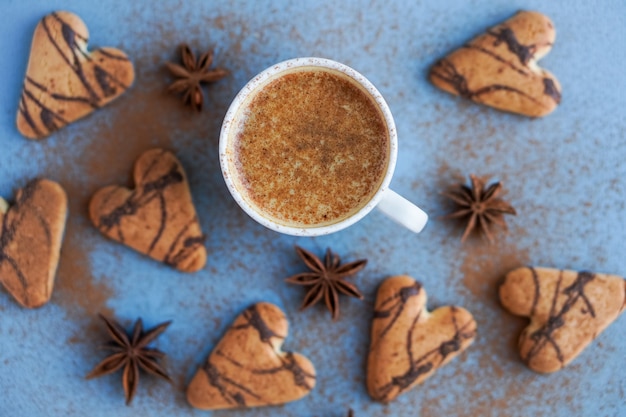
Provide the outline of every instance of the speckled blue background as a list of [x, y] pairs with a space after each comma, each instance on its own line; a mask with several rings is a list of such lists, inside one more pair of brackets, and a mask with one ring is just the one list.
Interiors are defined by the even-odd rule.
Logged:
[[[0, 195], [9, 198], [34, 175], [59, 180], [69, 193], [71, 213], [52, 302], [34, 312], [21, 309], [4, 290], [0, 290], [0, 417], [76, 416], [345, 416], [351, 406], [358, 416], [622, 416], [626, 415], [626, 318], [620, 318], [565, 370], [545, 377], [529, 371], [519, 360], [514, 343], [525, 322], [502, 311], [496, 299], [497, 283], [508, 269], [526, 264], [594, 270], [626, 275], [625, 253], [626, 155], [626, 3], [621, 0], [512, 1], [508, 0], [229, 2], [185, 0], [138, 1], [2, 0], [0, 80]], [[367, 76], [386, 97], [397, 123], [400, 150], [393, 188], [425, 208], [433, 218], [421, 235], [413, 235], [375, 212], [356, 225], [335, 235], [311, 239], [281, 236], [254, 223], [233, 202], [220, 176], [217, 147], [219, 126], [229, 104], [246, 81], [272, 63], [310, 54], [345, 62]], [[38, 143], [24, 140], [15, 129], [16, 110], [34, 26], [43, 15], [60, 8], [75, 11], [90, 28], [92, 46], [116, 46], [125, 50], [136, 64], [137, 80], [133, 89], [109, 106]], [[463, 101], [437, 90], [427, 82], [426, 72], [435, 60], [519, 9], [538, 9], [552, 18], [557, 28], [557, 44], [541, 64], [557, 75], [563, 87], [563, 102], [553, 115], [531, 121]], [[186, 168], [210, 253], [207, 268], [194, 275], [180, 274], [106, 239], [90, 226], [85, 211], [90, 194], [109, 183], [128, 184], [132, 163], [140, 153], [156, 145], [175, 150]], [[284, 347], [307, 354], [318, 369], [318, 385], [308, 398], [281, 407], [208, 413], [191, 409], [185, 402], [184, 387], [233, 319], [248, 305], [260, 300], [278, 303], [287, 313], [292, 329]], [[425, 382], [386, 407], [371, 401], [366, 392], [364, 367], [368, 350], [370, 319], [376, 288], [385, 276], [408, 273], [425, 283], [431, 307], [455, 303], [475, 313], [480, 334], [474, 346]], [[105, 312], [128, 324], [140, 315], [148, 327], [169, 319], [174, 322], [156, 345], [170, 354], [166, 364], [176, 382], [172, 386], [150, 377], [143, 378], [132, 407], [124, 406], [120, 375], [85, 381], [83, 376], [105, 355], [95, 348], [107, 338], [97, 319], [96, 312]], [[437, 218], [449, 208], [438, 192], [471, 172], [503, 180], [508, 198], [519, 212], [495, 246], [474, 239], [461, 246], [459, 228]], [[333, 323], [321, 307], [298, 313], [303, 289], [285, 285], [282, 279], [303, 269], [292, 248], [295, 243], [321, 254], [330, 245], [348, 261], [366, 256], [370, 264], [355, 280], [366, 295], [365, 302], [343, 299], [341, 320]], [[176, 45], [188, 40], [195, 50], [216, 48], [216, 63], [232, 71], [229, 78], [209, 87], [205, 112], [194, 115], [164, 91], [169, 79], [162, 62], [177, 58]]]

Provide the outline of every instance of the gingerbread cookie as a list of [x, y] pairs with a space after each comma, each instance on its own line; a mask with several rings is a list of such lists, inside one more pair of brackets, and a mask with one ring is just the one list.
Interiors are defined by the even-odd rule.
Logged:
[[551, 113], [561, 101], [561, 88], [557, 79], [549, 72], [539, 67], [536, 62], [550, 51], [555, 40], [555, 30], [550, 18], [537, 12], [521, 11], [505, 22], [490, 29], [470, 42], [439, 61], [431, 68], [430, 79], [433, 84], [445, 91], [501, 110], [533, 117], [540, 117]]
[[429, 377], [440, 367], [446, 364], [463, 351], [472, 343], [476, 335], [476, 323], [470, 313], [461, 307], [447, 306], [428, 312], [426, 308], [427, 295], [421, 284], [408, 276], [395, 276], [385, 280], [378, 290], [375, 305], [367, 372], [367, 386], [369, 394], [374, 400], [385, 403], [389, 402]]
[[160, 149], [153, 149], [142, 154], [135, 164], [134, 177], [136, 188], [132, 190], [119, 186], [108, 186], [95, 193], [90, 202], [89, 211], [92, 222], [103, 234], [157, 260], [186, 272], [194, 272], [203, 268], [207, 257], [204, 240], [183, 167], [173, 153]]
[[12, 206], [0, 198], [0, 281], [17, 302], [28, 308], [39, 307], [49, 301], [52, 293], [68, 211], [66, 193], [59, 184], [45, 179], [36, 179], [31, 181], [22, 189], [16, 193], [16, 201]]
[[296, 400], [308, 394], [315, 387], [315, 369], [309, 360], [298, 353], [282, 352], [281, 347], [288, 332], [288, 323], [284, 314], [277, 306], [267, 303], [259, 303], [248, 308], [238, 317], [208, 358], [206, 364], [199, 369], [187, 388], [187, 399], [192, 406], [201, 409], [219, 409], [276, 405]]
[[614, 321], [625, 308], [626, 298], [626, 281], [621, 276], [545, 268], [524, 267], [509, 272], [499, 290], [499, 294], [502, 305], [513, 314], [530, 318], [530, 323], [520, 335], [519, 344], [521, 359], [532, 369], [538, 372], [545, 373], [558, 371], [568, 364], [610, 324]]
[[51, 13], [42, 19], [35, 29], [23, 90], [20, 100], [17, 117], [17, 126], [20, 133], [31, 139], [41, 139], [58, 129], [85, 116], [116, 98], [129, 88], [134, 79], [134, 68], [124, 52], [113, 48], [100, 48], [90, 53], [87, 51], [88, 31], [84, 23], [77, 15], [68, 12], [60, 11]]

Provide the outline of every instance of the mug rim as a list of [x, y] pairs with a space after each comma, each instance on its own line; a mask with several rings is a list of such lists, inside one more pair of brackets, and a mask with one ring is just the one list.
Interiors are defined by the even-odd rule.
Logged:
[[[367, 78], [349, 66], [330, 59], [315, 57], [301, 57], [286, 60], [270, 66], [251, 79], [239, 92], [231, 103], [221, 126], [219, 141], [219, 158], [222, 175], [229, 191], [233, 198], [246, 214], [265, 227], [280, 233], [295, 236], [320, 236], [340, 231], [356, 223], [373, 210], [382, 198], [384, 193], [389, 187], [396, 166], [398, 147], [396, 126], [389, 107], [379, 91]], [[303, 227], [289, 226], [279, 223], [268, 218], [246, 201], [242, 192], [238, 190], [231, 172], [229, 161], [233, 156], [233, 152], [228, 150], [230, 132], [236, 117], [241, 107], [250, 95], [266, 82], [283, 72], [300, 67], [318, 67], [334, 70], [342, 73], [357, 82], [373, 98], [384, 117], [389, 137], [389, 159], [385, 175], [377, 190], [366, 204], [350, 216], [338, 222], [321, 226]]]

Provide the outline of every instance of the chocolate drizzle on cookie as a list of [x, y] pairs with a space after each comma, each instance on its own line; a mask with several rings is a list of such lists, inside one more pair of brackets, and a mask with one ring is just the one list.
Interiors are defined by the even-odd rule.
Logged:
[[[238, 383], [234, 380], [221, 374], [217, 368], [209, 361], [202, 367], [208, 378], [210, 385], [217, 389], [224, 400], [239, 407], [246, 407], [245, 394], [258, 400], [262, 400], [262, 398], [244, 386]], [[217, 354], [238, 365], [238, 363], [225, 356], [221, 352], [217, 352]]]
[[233, 328], [239, 330], [250, 327], [254, 329], [258, 332], [259, 338], [263, 343], [271, 343], [271, 338], [276, 338], [283, 339], [284, 337], [277, 334], [272, 330], [262, 318], [258, 310], [256, 304], [255, 306], [250, 307], [244, 311], [243, 315], [247, 322], [246, 324], [240, 325]]
[[[161, 225], [158, 232], [150, 246], [150, 252], [161, 237], [163, 229], [165, 228], [167, 210], [164, 206], [163, 193], [168, 186], [183, 182], [182, 174], [178, 170], [178, 165], [173, 165], [168, 173], [159, 177], [155, 180], [144, 184], [140, 189], [134, 191], [126, 201], [108, 213], [100, 216], [99, 224], [100, 228], [107, 232], [114, 227], [119, 227], [122, 219], [126, 216], [131, 216], [136, 215], [137, 211], [153, 201], [154, 199], [158, 199], [162, 208]], [[120, 242], [124, 243], [124, 238], [121, 229], [118, 230]], [[145, 173], [143, 178], [147, 177], [154, 165], [151, 165]]]
[[193, 271], [202, 268], [206, 259], [206, 251], [203, 244], [204, 236], [202, 235], [182, 166], [173, 154], [164, 150], [156, 149], [147, 152], [137, 160], [135, 175], [136, 187], [133, 191], [114, 186], [100, 190], [92, 199], [90, 206], [91, 219], [99, 230], [106, 235], [168, 265], [187, 271]]
[[65, 194], [58, 184], [42, 179], [31, 180], [23, 189], [18, 191], [15, 203], [7, 209], [5, 213], [0, 213], [0, 281], [20, 304], [26, 307], [37, 307], [48, 301], [51, 295], [67, 212], [67, 202]]
[[497, 84], [492, 84], [476, 90], [470, 90], [468, 86], [468, 81], [449, 60], [442, 59], [431, 69], [431, 77], [435, 77], [450, 84], [460, 97], [478, 101], [481, 96], [498, 91], [507, 91], [518, 94], [535, 103], [540, 104], [538, 100], [530, 95], [521, 90], [507, 85]]
[[[572, 284], [561, 290], [563, 278], [563, 271], [560, 271], [556, 289], [552, 297], [552, 301], [549, 316], [545, 324], [541, 327], [530, 334], [529, 338], [533, 341], [533, 345], [523, 357], [522, 359], [527, 363], [549, 344], [554, 350], [559, 361], [563, 365], [565, 361], [561, 348], [555, 339], [554, 334], [556, 331], [565, 325], [567, 313], [572, 309], [577, 302], [582, 301], [586, 308], [580, 310], [583, 315], [587, 314], [595, 319], [595, 311], [593, 305], [585, 293], [585, 286], [595, 279], [595, 274], [585, 271], [579, 272], [575, 280]], [[537, 310], [538, 296], [533, 299], [532, 310], [533, 314]], [[563, 295], [565, 299], [560, 306], [558, 306], [559, 300]], [[535, 278], [537, 274], [534, 268], [529, 268]]]
[[[75, 74], [87, 93], [89, 97], [76, 97], [89, 103], [93, 108], [97, 108], [97, 103], [99, 98], [92, 85], [87, 81], [84, 69], [78, 55], [84, 54], [78, 41], [85, 43], [89, 40], [78, 34], [69, 24], [59, 17], [57, 13], [52, 13], [51, 15], [44, 18], [41, 23], [50, 43], [58, 53], [60, 57], [64, 60], [70, 70]], [[49, 25], [50, 18], [54, 19], [60, 25], [63, 38], [65, 45], [60, 44], [53, 35]], [[67, 55], [66, 51], [69, 51], [70, 56]]]
[[[129, 88], [134, 76], [132, 64], [122, 52], [110, 49], [99, 49], [90, 54], [85, 50], [88, 40], [83, 23], [77, 16], [67, 12], [53, 12], [42, 19], [35, 31], [31, 55], [18, 110], [18, 127], [23, 134], [30, 138], [42, 138], [71, 122], [99, 108]], [[47, 66], [55, 68], [63, 67], [63, 63], [68, 73], [49, 73]]]
[[495, 37], [495, 41], [493, 42], [493, 46], [497, 46], [504, 42], [507, 46], [508, 50], [515, 55], [516, 55], [522, 65], [527, 65], [530, 60], [535, 57], [536, 45], [523, 45], [519, 43], [513, 31], [509, 27], [504, 27], [496, 31], [488, 31], [487, 33]]
[[193, 406], [204, 409], [216, 409], [238, 407], [250, 407], [277, 404], [297, 399], [309, 392], [314, 386], [316, 378], [311, 364], [300, 355], [289, 352], [281, 353], [279, 349], [286, 332], [286, 323], [283, 313], [273, 305], [262, 303], [250, 307], [241, 314], [192, 381], [188, 389], [188, 399]]
[[[35, 179], [27, 184], [21, 191], [14, 205], [9, 207], [8, 211], [4, 214], [1, 225], [0, 240], [0, 271], [5, 264], [13, 271], [21, 286], [22, 296], [25, 302], [28, 303], [28, 295], [27, 291], [28, 285], [25, 275], [16, 259], [8, 252], [9, 246], [14, 240], [23, 221], [25, 216], [24, 207], [28, 206], [33, 195], [38, 186], [39, 180]], [[50, 232], [47, 224], [38, 217], [37, 221], [41, 223], [45, 238], [45, 248], [50, 247]], [[31, 215], [38, 216], [37, 211], [32, 211]]]
[[[374, 319], [388, 318], [391, 317], [391, 319], [380, 334], [378, 339], [382, 339], [386, 334], [394, 325], [402, 313], [408, 300], [412, 297], [418, 296], [422, 288], [421, 284], [416, 281], [413, 285], [401, 288], [397, 293], [385, 300], [380, 305], [381, 308], [374, 310]], [[416, 320], [419, 318], [419, 314], [416, 318]]]
[[534, 295], [531, 308], [530, 315], [533, 316], [536, 314], [536, 311], [540, 296], [540, 287], [539, 278], [537, 272], [535, 269], [536, 268], [528, 267], [531, 272], [532, 277], [534, 286]]
[[462, 49], [465, 48], [475, 50], [487, 55], [499, 62], [502, 63], [514, 71], [523, 76], [529, 76], [530, 74], [528, 70], [519, 67], [513, 63], [505, 59], [499, 55], [490, 50], [480, 46], [468, 44], [469, 45], [463, 45]]
[[453, 337], [440, 343], [437, 347], [415, 358], [413, 353], [415, 349], [413, 333], [420, 317], [419, 313], [415, 318], [413, 324], [408, 333], [406, 341], [405, 354], [409, 359], [408, 367], [404, 373], [392, 377], [391, 382], [379, 388], [378, 392], [373, 397], [378, 401], [387, 402], [394, 398], [398, 395], [412, 387], [420, 377], [425, 376], [430, 373], [443, 364], [450, 355], [461, 350], [461, 345], [463, 341], [473, 339], [476, 334], [475, 329], [469, 329], [474, 325], [473, 320], [466, 322], [461, 326], [458, 326], [456, 316], [458, 310], [452, 306], [453, 320], [455, 331]]
[[595, 273], [586, 271], [581, 272], [548, 268], [522, 267], [509, 272], [500, 287], [499, 294], [502, 305], [512, 313], [520, 316], [529, 317], [531, 321], [520, 336], [519, 342], [521, 359], [533, 370], [544, 373], [558, 371], [569, 363], [601, 332], [623, 311], [626, 300], [626, 295], [621, 291], [626, 282], [621, 276]]
[[548, 72], [537, 67], [536, 61], [552, 47], [555, 37], [554, 27], [546, 16], [533, 12], [520, 12], [505, 22], [489, 30], [439, 61], [431, 68], [430, 79], [439, 88], [462, 97], [503, 110], [534, 117], [543, 116], [553, 111], [560, 102], [560, 87], [555, 77]]
[[[436, 370], [469, 345], [476, 335], [476, 323], [468, 312], [458, 307], [444, 307], [436, 313], [429, 314], [425, 307], [426, 295], [422, 286], [417, 281], [405, 276], [391, 278], [382, 285], [378, 297], [386, 297], [377, 300], [372, 327], [372, 336], [368, 369], [368, 391], [375, 400], [386, 403], [430, 376]], [[437, 316], [434, 327], [426, 327], [429, 320], [433, 320], [433, 315]]]
[[552, 79], [548, 78], [544, 78], [543, 80], [544, 86], [544, 94], [549, 96], [553, 98], [556, 103], [560, 103], [561, 101], [561, 94], [559, 90]]

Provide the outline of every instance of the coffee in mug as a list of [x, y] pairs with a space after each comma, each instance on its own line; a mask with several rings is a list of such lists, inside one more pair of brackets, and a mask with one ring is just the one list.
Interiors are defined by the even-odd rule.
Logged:
[[340, 222], [361, 209], [378, 190], [387, 170], [390, 150], [388, 127], [377, 103], [362, 86], [341, 72], [326, 68], [304, 66], [282, 73], [253, 92], [239, 109], [230, 141], [233, 148], [234, 180], [243, 196], [251, 206], [273, 221], [291, 227], [317, 227]]
[[220, 134], [220, 164], [226, 185], [238, 205], [257, 222], [277, 232], [298, 236], [318, 236], [339, 231], [357, 222], [376, 207], [390, 218], [416, 233], [423, 229], [429, 217], [421, 209], [389, 188], [397, 160], [398, 138], [392, 114], [379, 91], [362, 75], [346, 65], [325, 58], [305, 57], [283, 61], [263, 71], [246, 84], [233, 101], [224, 119]]

